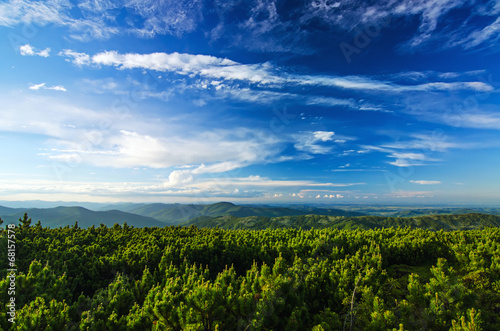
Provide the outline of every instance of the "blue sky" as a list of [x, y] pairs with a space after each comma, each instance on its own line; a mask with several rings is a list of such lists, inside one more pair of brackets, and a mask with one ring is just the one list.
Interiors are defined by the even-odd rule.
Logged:
[[239, 1], [27, 1], [19, 0], [0, 3], [0, 152], [0, 200], [53, 200], [105, 202], [179, 202], [194, 203], [220, 201], [271, 203], [462, 204], [500, 204], [500, 43], [500, 1], [414, 1], [275, 1], [269, 0]]

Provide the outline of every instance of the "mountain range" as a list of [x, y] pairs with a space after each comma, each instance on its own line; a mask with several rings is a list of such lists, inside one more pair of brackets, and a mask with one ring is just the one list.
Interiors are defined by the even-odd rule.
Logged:
[[75, 224], [76, 221], [80, 227], [85, 228], [93, 226], [99, 226], [101, 223], [111, 228], [115, 223], [122, 224], [126, 222], [129, 225], [137, 227], [151, 227], [155, 226], [164, 227], [164, 223], [153, 218], [124, 212], [119, 210], [99, 211], [94, 211], [81, 207], [64, 207], [59, 207], [42, 209], [36, 208], [25, 209], [0, 207], [0, 217], [7, 223], [16, 223], [26, 212], [34, 225], [40, 219], [42, 226], [51, 228], [62, 227]]
[[74, 207], [63, 206], [52, 208], [11, 208], [0, 206], [0, 217], [6, 222], [16, 222], [26, 212], [33, 222], [41, 221], [42, 226], [53, 227], [72, 225], [77, 221], [80, 227], [99, 226], [101, 223], [108, 226], [112, 226], [116, 223], [121, 224], [125, 222], [129, 225], [137, 227], [167, 226], [185, 224], [191, 224], [190, 220], [202, 217], [232, 216], [237, 217], [258, 216], [269, 217], [303, 215], [310, 214], [340, 216], [361, 216], [363, 213], [346, 211], [331, 208], [325, 209], [312, 207], [299, 209], [265, 206], [239, 206], [225, 201], [207, 205], [197, 204], [164, 204], [160, 203], [150, 204], [130, 204], [112, 205], [104, 208], [115, 208], [111, 210], [94, 211], [81, 207]]
[[220, 202], [208, 205], [196, 204], [164, 204], [160, 203], [143, 205], [138, 206], [132, 205], [115, 206], [114, 208], [131, 213], [154, 218], [169, 225], [176, 225], [185, 223], [195, 218], [202, 217], [235, 216], [233, 217], [261, 216], [271, 217], [284, 216], [305, 215], [309, 214], [339, 216], [360, 216], [364, 215], [363, 213], [330, 208], [301, 207], [300, 209], [283, 207], [275, 207], [264, 205], [248, 205], [244, 206], [238, 205], [228, 202]]
[[407, 227], [412, 228], [419, 228], [437, 231], [438, 230], [465, 230], [482, 229], [486, 227], [500, 227], [500, 216], [485, 214], [470, 213], [468, 214], [432, 215], [413, 217], [360, 216], [356, 217], [317, 215], [288, 216], [278, 217], [259, 217], [253, 216], [240, 218], [232, 216], [211, 217], [201, 217], [191, 222], [198, 227], [203, 227], [212, 228], [217, 227], [221, 229], [244, 229], [255, 230], [285, 228], [294, 228], [307, 230], [313, 228], [318, 229], [327, 228], [350, 229], [367, 229]]
[[[50, 208], [12, 208], [0, 206], [0, 217], [7, 223], [16, 223], [26, 212], [32, 220], [32, 225], [40, 220], [42, 226], [51, 228], [69, 226], [77, 222], [80, 227], [85, 228], [102, 224], [111, 227], [116, 223], [139, 227], [189, 226], [194, 225], [198, 227], [217, 227], [225, 229], [256, 229], [289, 227], [302, 229], [331, 227], [342, 228], [361, 228], [365, 229], [383, 227], [418, 227], [436, 230], [470, 229], [487, 226], [500, 227], [500, 217], [493, 215], [499, 211], [495, 208], [488, 209], [489, 214], [478, 213], [473, 209], [458, 208], [438, 209], [418, 209], [410, 210], [382, 207], [370, 207], [365, 209], [367, 213], [361, 213], [364, 209], [356, 207], [348, 207], [357, 209], [320, 208], [304, 205], [283, 207], [263, 205], [238, 205], [228, 202], [220, 202], [212, 204], [165, 204], [161, 203], [145, 204], [136, 204], [128, 203], [99, 206], [100, 210], [93, 211], [79, 206], [62, 206]], [[381, 212], [379, 216], [372, 215], [377, 210]]]

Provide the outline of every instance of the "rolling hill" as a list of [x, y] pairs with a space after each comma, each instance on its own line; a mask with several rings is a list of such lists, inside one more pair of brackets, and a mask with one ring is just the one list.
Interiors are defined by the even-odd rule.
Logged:
[[26, 211], [34, 224], [40, 219], [42, 226], [54, 228], [57, 227], [63, 227], [67, 225], [73, 225], [77, 220], [79, 226], [83, 228], [91, 227], [92, 225], [99, 226], [101, 223], [111, 228], [115, 223], [122, 224], [126, 222], [128, 225], [136, 227], [154, 227], [152, 226], [164, 227], [166, 224], [153, 218], [124, 212], [116, 210], [104, 211], [92, 211], [82, 207], [59, 207], [43, 209], [34, 208], [30, 209], [12, 209], [3, 207], [0, 210], [0, 216], [6, 224], [12, 222], [17, 223], [18, 219], [23, 216]]
[[211, 217], [228, 216], [241, 217], [258, 216], [273, 217], [284, 216], [305, 215], [310, 214], [336, 216], [361, 216], [365, 214], [357, 212], [345, 211], [331, 208], [327, 209], [311, 207], [298, 209], [281, 207], [274, 207], [262, 205], [244, 206], [235, 204], [228, 202], [221, 202], [209, 205], [193, 204], [184, 205], [182, 204], [161, 204], [161, 203], [142, 205], [131, 208], [127, 206], [127, 212], [154, 218], [169, 225], [176, 225], [180, 224], [187, 225], [191, 224], [190, 220], [201, 217]]
[[21, 212], [25, 209], [14, 208], [12, 208], [1, 206], [0, 206], [0, 215], [9, 215], [13, 214], [17, 212]]
[[464, 214], [456, 214], [460, 209], [447, 210], [435, 209], [425, 209], [430, 215], [419, 215], [425, 210], [399, 210], [396, 216], [389, 215], [379, 216], [362, 214], [354, 211], [331, 208], [319, 208], [312, 206], [297, 206], [281, 207], [262, 205], [238, 205], [228, 202], [221, 202], [207, 205], [199, 204], [126, 204], [109, 206], [124, 209], [118, 210], [94, 211], [81, 207], [29, 208], [11, 208], [0, 206], [0, 217], [6, 222], [15, 222], [27, 212], [34, 225], [39, 219], [43, 226], [52, 228], [71, 225], [78, 221], [79, 226], [84, 228], [103, 224], [110, 227], [116, 223], [121, 224], [125, 222], [131, 226], [140, 227], [161, 227], [175, 225], [205, 227], [217, 227], [226, 229], [302, 228], [302, 229], [331, 227], [343, 229], [370, 229], [386, 227], [401, 227], [424, 228], [434, 230], [448, 230], [471, 229], [490, 227], [500, 227], [500, 216], [488, 214], [476, 213], [468, 209], [461, 209]]
[[500, 215], [500, 208], [493, 206], [485, 207], [487, 206], [456, 206], [452, 207], [448, 206], [429, 206], [425, 207], [405, 206], [377, 205], [340, 205], [335, 208], [347, 211], [359, 212], [368, 215], [391, 217], [409, 217], [429, 215], [459, 214], [476, 213], [496, 215]]
[[449, 215], [439, 215], [412, 217], [393, 217], [371, 216], [352, 217], [338, 216], [316, 215], [287, 216], [283, 217], [260, 217], [254, 216], [241, 218], [232, 216], [210, 217], [200, 217], [189, 222], [193, 226], [212, 228], [217, 227], [223, 229], [243, 229], [258, 230], [270, 228], [294, 228], [309, 229], [313, 228], [366, 229], [407, 227], [414, 228], [420, 228], [432, 230], [462, 230], [481, 229], [487, 227], [500, 227], [500, 216], [484, 214], [470, 213], [471, 214]]

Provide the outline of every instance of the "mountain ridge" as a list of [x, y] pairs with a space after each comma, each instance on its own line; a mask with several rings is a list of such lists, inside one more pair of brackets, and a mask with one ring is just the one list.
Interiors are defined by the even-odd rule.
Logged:
[[14, 213], [6, 215], [0, 215], [5, 223], [16, 223], [26, 212], [32, 220], [32, 225], [40, 220], [42, 226], [51, 228], [58, 227], [70, 226], [77, 222], [80, 227], [85, 228], [102, 224], [111, 227], [116, 223], [121, 224], [126, 223], [131, 226], [140, 227], [165, 226], [164, 223], [152, 218], [116, 210], [102, 211], [94, 211], [78, 206], [68, 207], [62, 206], [51, 208], [40, 208], [16, 209]]
[[326, 209], [311, 207], [298, 209], [283, 207], [261, 206], [255, 205], [245, 206], [222, 201], [212, 204], [205, 205], [197, 204], [163, 204], [159, 203], [140, 206], [134, 209], [129, 209], [128, 212], [144, 216], [152, 217], [169, 225], [178, 225], [189, 221], [195, 218], [202, 217], [235, 216], [236, 217], [261, 216], [273, 217], [280, 216], [287, 216], [313, 214], [318, 214], [334, 216], [361, 216], [366, 214], [358, 212], [354, 212], [331, 208]]
[[436, 231], [441, 230], [466, 230], [481, 229], [487, 227], [500, 227], [500, 216], [487, 214], [469, 213], [470, 214], [436, 215], [431, 215], [412, 217], [361, 216], [355, 217], [316, 215], [285, 216], [283, 217], [259, 217], [253, 216], [240, 218], [232, 216], [208, 217], [202, 217], [192, 220], [186, 225], [190, 225], [202, 228], [217, 228], [230, 230], [240, 230], [244, 229], [253, 230], [287, 228], [308, 229], [315, 228], [319, 229], [326, 228], [351, 229], [369, 229], [406, 227], [427, 229]]

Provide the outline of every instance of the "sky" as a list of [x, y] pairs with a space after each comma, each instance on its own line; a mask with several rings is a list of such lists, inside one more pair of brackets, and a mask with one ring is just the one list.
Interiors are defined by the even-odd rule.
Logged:
[[500, 205], [500, 1], [451, 0], [403, 1], [320, 0], [288, 1], [258, 0], [203, 0], [39, 1], [9, 0], [0, 2], [0, 200], [24, 200], [114, 202], [163, 202], [204, 203], [229, 200], [236, 203], [405, 204], [467, 204]]

